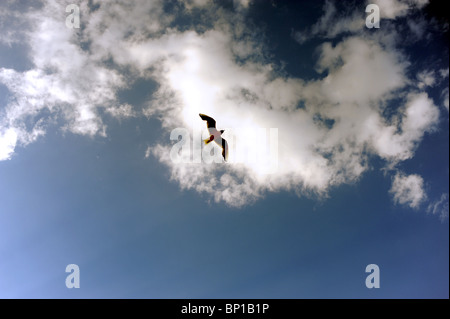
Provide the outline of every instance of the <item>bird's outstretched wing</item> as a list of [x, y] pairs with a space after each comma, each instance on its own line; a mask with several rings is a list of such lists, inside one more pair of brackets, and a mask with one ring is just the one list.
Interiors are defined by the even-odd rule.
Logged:
[[225, 161], [229, 160], [228, 159], [228, 144], [226, 140], [222, 138], [222, 155]]
[[215, 128], [216, 124], [216, 121], [212, 118], [204, 114], [201, 114], [200, 112], [199, 116], [203, 119], [201, 120], [207, 121], [207, 127], [210, 128]]

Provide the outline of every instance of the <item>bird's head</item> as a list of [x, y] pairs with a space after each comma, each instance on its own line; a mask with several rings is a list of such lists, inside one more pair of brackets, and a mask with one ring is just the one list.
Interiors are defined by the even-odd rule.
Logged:
[[224, 130], [220, 130], [221, 134], [223, 134]]

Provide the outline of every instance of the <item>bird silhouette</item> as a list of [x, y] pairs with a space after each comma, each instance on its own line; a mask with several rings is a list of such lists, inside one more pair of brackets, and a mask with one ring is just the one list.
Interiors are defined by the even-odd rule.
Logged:
[[207, 127], [210, 134], [209, 138], [204, 140], [204, 144], [208, 144], [213, 141], [217, 143], [222, 149], [222, 155], [225, 161], [227, 161], [228, 155], [228, 142], [220, 136], [223, 134], [224, 130], [220, 130], [220, 131], [216, 129], [216, 121], [212, 118], [204, 114], [200, 113], [199, 112], [199, 116], [201, 117], [201, 119], [207, 122]]

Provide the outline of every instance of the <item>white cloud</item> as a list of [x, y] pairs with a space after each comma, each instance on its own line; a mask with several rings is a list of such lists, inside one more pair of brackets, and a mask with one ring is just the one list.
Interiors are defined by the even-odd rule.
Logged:
[[4, 132], [0, 132], [0, 160], [7, 160], [11, 158], [11, 156], [14, 152], [15, 147], [17, 142], [17, 133], [12, 129], [8, 129]]
[[421, 9], [430, 2], [427, 0], [366, 0], [367, 4], [372, 3], [378, 5], [380, 9], [380, 17], [383, 19], [394, 19], [408, 15], [412, 10], [417, 9]]
[[444, 96], [443, 100], [443, 104], [445, 107], [448, 113], [449, 109], [449, 88], [447, 87], [443, 92], [443, 96]]
[[119, 119], [123, 119], [132, 117], [136, 116], [136, 113], [131, 105], [127, 103], [126, 103], [116, 107], [110, 107], [106, 108], [106, 112], [110, 114], [114, 117]]
[[[379, 122], [373, 137], [373, 146], [381, 157], [395, 161], [400, 161], [408, 159], [412, 157], [417, 146], [426, 132], [433, 132], [439, 119], [439, 111], [425, 92], [419, 94], [410, 94], [403, 115], [402, 120], [400, 125], [381, 125], [381, 127]], [[397, 131], [400, 127], [400, 132]]]
[[435, 215], [439, 215], [439, 216], [442, 221], [449, 218], [449, 202], [448, 195], [447, 193], [443, 193], [440, 198], [440, 199], [430, 203], [427, 209], [427, 212], [432, 214]]
[[420, 205], [427, 197], [425, 192], [423, 188], [424, 184], [422, 177], [416, 174], [406, 175], [402, 173], [397, 173], [394, 178], [390, 192], [393, 196], [394, 202], [402, 205], [406, 205], [412, 208], [417, 209]]
[[234, 0], [235, 7], [236, 6], [242, 6], [244, 8], [248, 8], [253, 0]]
[[[101, 63], [80, 48], [80, 37], [76, 30], [66, 28], [60, 12], [65, 12], [65, 7], [49, 1], [41, 11], [25, 13], [22, 18], [30, 20], [34, 27], [27, 37], [30, 48], [30, 56], [34, 65], [33, 69], [20, 72], [12, 69], [0, 68], [0, 80], [15, 97], [14, 101], [10, 102], [6, 108], [6, 116], [10, 127], [21, 127], [25, 119], [33, 118], [48, 111], [52, 115], [58, 114], [66, 120], [65, 128], [75, 133], [93, 136], [98, 133], [104, 135], [105, 127], [97, 113], [97, 108], [107, 108], [110, 113], [117, 106], [115, 99], [115, 90], [126, 86], [121, 76], [117, 71], [104, 67]], [[23, 143], [22, 138], [28, 134], [21, 134], [18, 139]]]
[[314, 37], [334, 38], [338, 35], [345, 33], [354, 33], [361, 31], [365, 28], [365, 21], [363, 17], [362, 12], [354, 11], [352, 15], [344, 17], [340, 16], [333, 1], [327, 0], [323, 7], [324, 14], [316, 23], [312, 25], [310, 29], [306, 30], [293, 32], [294, 39], [301, 44]]
[[[389, 162], [398, 162], [412, 157], [424, 134], [433, 131], [440, 113], [426, 93], [407, 93], [409, 62], [393, 45], [387, 45], [378, 38], [357, 34], [345, 38], [335, 44], [325, 43], [318, 48], [319, 56], [316, 67], [322, 77], [309, 81], [284, 75], [276, 70], [264, 54], [264, 47], [248, 33], [239, 11], [228, 15], [222, 10], [212, 10], [204, 13], [214, 15], [214, 26], [203, 32], [170, 28], [173, 17], [164, 13], [162, 1], [143, 1], [128, 3], [93, 1], [100, 7], [93, 12], [83, 3], [82, 32], [65, 28], [61, 15], [65, 8], [50, 1], [41, 11], [27, 15], [35, 27], [29, 34], [30, 55], [35, 68], [22, 72], [10, 69], [0, 69], [0, 80], [16, 98], [6, 107], [0, 151], [3, 159], [10, 158], [17, 143], [26, 144], [44, 133], [42, 121], [26, 131], [24, 121], [47, 112], [64, 120], [64, 129], [83, 135], [105, 135], [107, 131], [101, 114], [106, 113], [119, 118], [138, 116], [131, 105], [117, 102], [116, 91], [128, 87], [124, 77], [115, 67], [109, 67], [103, 62], [108, 61], [129, 71], [131, 80], [141, 77], [150, 78], [158, 83], [158, 89], [147, 102], [143, 115], [161, 117], [164, 130], [170, 131], [177, 127], [184, 127], [193, 132], [201, 129], [205, 135], [205, 124], [197, 115], [201, 112], [215, 117], [219, 126], [225, 129], [225, 137], [245, 150], [254, 147], [247, 133], [237, 134], [234, 141], [228, 129], [278, 128], [278, 170], [272, 174], [263, 174], [261, 166], [246, 159], [241, 164], [231, 163], [225, 165], [189, 164], [174, 164], [169, 157], [172, 141], [147, 147], [145, 157], [153, 155], [166, 165], [172, 178], [182, 188], [193, 189], [217, 201], [223, 201], [230, 205], [241, 206], [258, 199], [267, 192], [290, 190], [300, 194], [325, 196], [330, 187], [357, 181], [369, 167], [369, 157], [378, 156]], [[356, 12], [347, 19], [338, 18], [333, 3], [327, 2], [324, 16], [313, 29], [312, 33], [332, 37], [347, 31], [356, 33], [364, 22]], [[391, 120], [383, 116], [386, 106], [399, 96], [404, 99]], [[207, 5], [202, 0], [186, 1], [187, 9]], [[241, 0], [239, 6], [246, 8], [251, 2]], [[406, 203], [415, 206], [416, 201], [407, 199]], [[81, 49], [81, 43], [88, 44], [88, 49]], [[334, 27], [325, 30], [331, 20]], [[8, 132], [19, 132], [15, 138]]]
[[26, 33], [31, 27], [31, 22], [27, 19], [23, 19], [23, 15], [28, 13], [34, 10], [39, 6], [39, 2], [29, 3], [26, 5], [13, 0], [2, 0], [0, 7], [0, 30], [3, 30], [0, 34], [0, 44], [4, 44], [8, 46], [15, 44], [19, 44], [25, 42], [26, 38]]
[[405, 72], [407, 65], [404, 61], [404, 57], [395, 51], [385, 51], [378, 43], [359, 37], [348, 37], [333, 48], [328, 42], [321, 46], [321, 54], [318, 63], [318, 70], [322, 72], [326, 70], [330, 73], [326, 78], [320, 81], [323, 87], [320, 94], [326, 94], [330, 101], [363, 103], [384, 98], [386, 94], [404, 86], [406, 81]]
[[[442, 93], [443, 99], [443, 104], [447, 111], [448, 113], [449, 109], [449, 87], [447, 86]], [[441, 78], [441, 81], [443, 81], [447, 79], [446, 83], [448, 84], [449, 71], [448, 67], [447, 69], [443, 69], [439, 70], [439, 74]]]
[[148, 146], [145, 152], [145, 158], [149, 158], [151, 154], [152, 148], [149, 146]]
[[425, 70], [417, 74], [418, 85], [419, 89], [424, 89], [424, 88], [433, 86], [436, 82], [436, 76], [434, 71], [432, 70]]
[[[306, 83], [300, 80], [277, 77], [269, 68], [258, 65], [235, 65], [231, 51], [226, 49], [230, 40], [229, 36], [213, 31], [200, 36], [195, 34], [177, 35], [178, 40], [174, 41], [186, 50], [176, 50], [181, 56], [174, 61], [167, 59], [163, 66], [165, 81], [161, 88], [173, 97], [168, 103], [168, 95], [161, 94], [161, 101], [157, 101], [156, 107], [169, 114], [172, 121], [177, 115], [183, 127], [192, 128], [203, 124], [198, 118], [198, 112], [219, 116], [222, 127], [278, 127], [280, 131], [279, 168], [277, 173], [262, 178], [251, 164], [244, 165], [243, 169], [230, 165], [226, 172], [226, 184], [211, 182], [213, 173], [217, 174], [219, 170], [213, 169], [198, 174], [198, 165], [174, 165], [161, 155], [162, 150], [168, 154], [169, 150], [162, 148], [158, 156], [172, 169], [172, 178], [178, 181], [182, 186], [210, 193], [217, 199], [224, 200], [231, 205], [241, 204], [246, 199], [252, 200], [268, 190], [290, 189], [302, 193], [324, 194], [330, 186], [356, 181], [368, 167], [367, 151], [371, 149], [373, 153], [390, 160], [403, 160], [411, 157], [424, 132], [429, 131], [437, 120], [438, 111], [426, 94], [411, 95], [400, 114], [402, 134], [397, 134], [397, 128], [386, 124], [381, 114], [382, 109], [370, 107], [390, 97], [392, 92], [404, 86], [407, 81], [404, 74], [407, 66], [396, 52], [387, 52], [375, 43], [358, 37], [349, 38], [334, 48], [324, 45], [318, 68], [329, 71], [329, 75], [323, 79]], [[328, 129], [319, 116], [335, 121], [333, 127]], [[303, 99], [306, 109], [297, 109], [296, 106]], [[240, 192], [230, 192], [231, 185]], [[397, 140], [392, 148], [392, 140]], [[214, 74], [208, 71], [215, 68]], [[235, 79], [240, 79], [238, 86]]]
[[400, 16], [404, 16], [408, 13], [409, 5], [405, 1], [389, 0], [368, 0], [368, 2], [378, 5], [380, 9], [380, 16], [383, 20], [383, 18], [390, 19], [394, 19]]
[[439, 70], [439, 73], [443, 79], [448, 78], [449, 76], [449, 69], [447, 68], [448, 69], [443, 69]]
[[[337, 1], [326, 0], [324, 4], [323, 9], [323, 14], [319, 20], [308, 29], [300, 31], [293, 31], [292, 35], [295, 40], [301, 44], [315, 37], [329, 38], [334, 38], [339, 35], [348, 33], [351, 34], [358, 34], [366, 30], [365, 20], [367, 15], [363, 9], [359, 6], [350, 14], [343, 15], [342, 10], [337, 10], [336, 5]], [[392, 20], [409, 15], [417, 10], [422, 9], [428, 2], [428, 0], [409, 0], [405, 1], [391, 0], [367, 0], [365, 5], [376, 4], [380, 9], [380, 19], [385, 19]], [[407, 21], [408, 27], [417, 39], [421, 39], [426, 33], [427, 24], [424, 18], [420, 18], [409, 17]], [[390, 27], [387, 25], [383, 25], [386, 31]]]
[[187, 9], [190, 10], [196, 7], [203, 7], [209, 4], [210, 4], [211, 0], [184, 0], [182, 1]]

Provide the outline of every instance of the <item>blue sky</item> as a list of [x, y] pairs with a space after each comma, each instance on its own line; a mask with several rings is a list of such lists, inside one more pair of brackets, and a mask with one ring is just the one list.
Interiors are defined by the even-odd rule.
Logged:
[[[96, 1], [74, 2], [80, 8], [80, 28], [67, 28], [65, 7], [73, 2], [2, 2], [0, 10], [0, 96], [0, 298], [449, 298], [449, 265], [448, 182], [449, 178], [448, 43], [448, 20], [439, 15], [437, 3], [424, 0], [396, 1], [227, 1], [187, 0], [183, 1], [144, 1], [107, 3]], [[174, 144], [169, 135], [176, 128], [185, 128], [197, 141], [208, 136], [199, 112], [213, 116], [230, 142], [231, 157], [240, 151], [236, 144], [250, 148], [265, 141], [251, 139], [251, 130], [277, 128], [277, 169], [267, 174], [264, 161], [255, 163], [248, 157], [226, 163], [191, 163], [191, 156], [181, 163], [169, 155]], [[380, 28], [367, 29], [365, 7], [372, 2], [380, 7]], [[379, 265], [381, 288], [367, 289], [365, 268], [370, 264]], [[65, 283], [69, 263], [80, 267], [80, 288], [67, 289]], [[193, 153], [202, 144], [193, 142]]]

